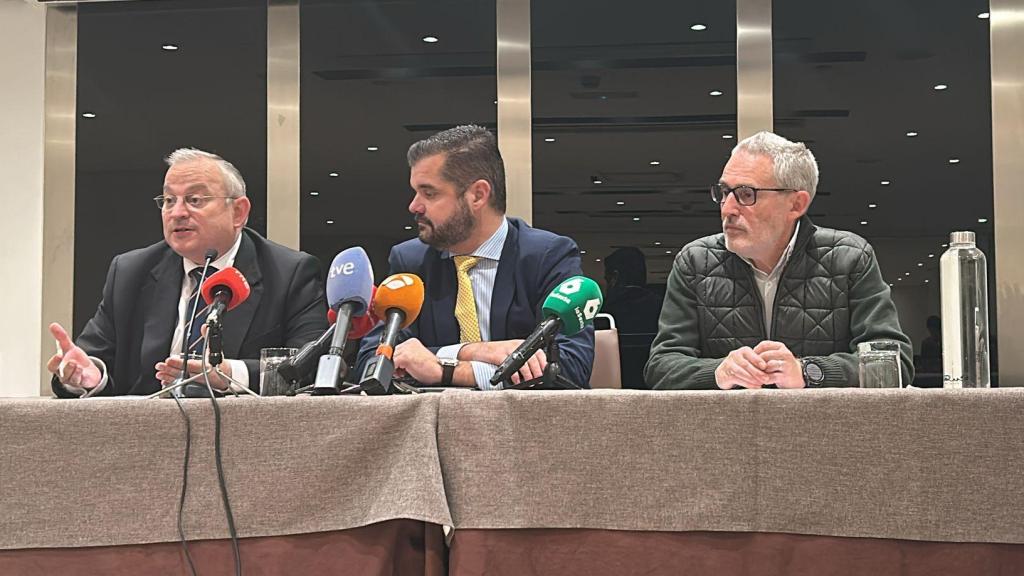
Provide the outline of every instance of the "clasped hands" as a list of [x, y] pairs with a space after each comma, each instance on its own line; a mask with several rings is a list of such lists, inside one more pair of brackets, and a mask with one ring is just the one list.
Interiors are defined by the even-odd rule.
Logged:
[[[423, 384], [435, 384], [442, 381], [443, 370], [436, 355], [427, 348], [416, 338], [411, 338], [397, 345], [393, 357], [397, 375], [407, 374]], [[464, 362], [479, 361], [495, 365], [501, 364], [524, 340], [518, 339], [498, 341], [469, 343], [462, 346], [457, 359]], [[511, 381], [516, 384], [542, 376], [547, 363], [546, 355], [543, 350], [537, 350], [517, 373], [511, 377]], [[467, 364], [463, 372], [461, 364], [453, 379], [453, 385], [471, 387], [476, 385], [471, 367]]]
[[801, 388], [805, 386], [801, 364], [792, 352], [782, 343], [766, 340], [751, 348], [746, 346], [732, 351], [723, 360], [714, 372], [717, 386], [722, 389], [730, 389], [738, 387], [759, 389], [768, 384], [773, 384], [780, 388]]

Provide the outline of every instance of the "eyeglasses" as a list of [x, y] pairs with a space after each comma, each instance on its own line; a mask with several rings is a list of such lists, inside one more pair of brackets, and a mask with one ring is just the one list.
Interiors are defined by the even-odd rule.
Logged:
[[[230, 201], [235, 198], [227, 196], [199, 195], [187, 195], [183, 197], [185, 205], [188, 209], [195, 210], [200, 210], [207, 205], [210, 200], [218, 198], [225, 198]], [[159, 208], [163, 211], [169, 211], [174, 209], [180, 197], [176, 196], [162, 195], [153, 198]]]
[[757, 199], [757, 193], [762, 191], [783, 192], [791, 192], [796, 190], [789, 188], [759, 188], [743, 185], [731, 188], [721, 183], [716, 183], [710, 187], [712, 199], [716, 204], [723, 204], [730, 193], [732, 193], [739, 204], [745, 206], [751, 206], [755, 204]]

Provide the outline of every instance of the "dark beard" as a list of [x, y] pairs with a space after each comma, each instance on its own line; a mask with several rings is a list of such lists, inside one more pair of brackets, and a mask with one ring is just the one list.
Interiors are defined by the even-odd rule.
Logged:
[[420, 229], [418, 235], [421, 241], [438, 250], [445, 250], [468, 239], [473, 230], [475, 223], [467, 202], [461, 198], [457, 210], [449, 220], [439, 225], [435, 224], [425, 217], [418, 217], [416, 220], [419, 225], [424, 223], [425, 227]]

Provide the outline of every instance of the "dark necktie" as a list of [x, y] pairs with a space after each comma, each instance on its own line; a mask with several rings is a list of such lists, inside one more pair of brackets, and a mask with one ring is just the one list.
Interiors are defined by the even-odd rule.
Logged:
[[[201, 287], [200, 280], [202, 276], [202, 267], [197, 267], [189, 273], [193, 286], [194, 286], [185, 311], [185, 315], [186, 323], [192, 312], [193, 308], [196, 304], [196, 300], [199, 300], [198, 308], [196, 308], [196, 316], [192, 324], [191, 330], [188, 336], [188, 345], [187, 349], [189, 354], [194, 354], [201, 355], [205, 347], [205, 340], [196, 344], [200, 339], [202, 326], [205, 322], [207, 314], [203, 309], [209, 304], [202, 296], [200, 289]], [[218, 270], [215, 266], [209, 266], [206, 277], [208, 278]], [[186, 324], [185, 329], [189, 328]]]

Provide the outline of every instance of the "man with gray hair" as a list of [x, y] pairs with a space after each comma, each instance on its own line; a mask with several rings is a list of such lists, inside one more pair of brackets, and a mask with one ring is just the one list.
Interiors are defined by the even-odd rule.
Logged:
[[806, 215], [818, 185], [818, 164], [806, 146], [763, 131], [737, 144], [718, 182], [711, 187], [711, 198], [719, 205], [723, 232], [697, 240], [684, 247], [674, 259], [651, 356], [644, 373], [648, 385], [661, 389], [717, 389], [779, 387], [857, 386], [859, 381], [856, 351], [860, 342], [885, 339], [899, 342], [903, 383], [913, 380], [912, 344], [902, 331], [888, 286], [883, 279], [872, 247], [857, 234], [815, 226]]
[[[193, 308], [203, 309], [205, 302], [198, 293], [203, 268], [210, 254], [212, 260], [206, 276], [233, 265], [246, 279], [251, 289], [248, 299], [227, 315], [222, 337], [224, 360], [221, 369], [228, 377], [254, 390], [259, 388], [259, 350], [270, 347], [298, 347], [320, 335], [327, 327], [326, 304], [318, 261], [313, 257], [270, 242], [245, 226], [251, 207], [243, 177], [233, 165], [216, 154], [185, 147], [168, 155], [162, 194], [153, 199], [161, 213], [164, 241], [116, 256], [110, 266], [99, 307], [74, 343], [64, 328], [55, 322], [49, 327], [61, 350], [48, 361], [48, 370], [53, 373], [52, 388], [61, 397], [152, 393], [175, 381], [184, 369], [180, 354], [183, 342], [193, 354], [205, 352], [200, 329], [202, 314], [188, 327]], [[229, 382], [215, 372], [209, 372], [210, 385], [224, 391]], [[188, 374], [199, 374], [203, 364], [198, 359], [188, 361]]]

